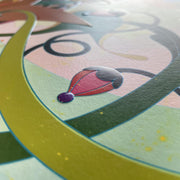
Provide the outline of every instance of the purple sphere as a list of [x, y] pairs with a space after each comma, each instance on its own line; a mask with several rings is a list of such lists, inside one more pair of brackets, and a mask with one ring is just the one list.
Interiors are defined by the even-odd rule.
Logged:
[[73, 94], [69, 92], [65, 92], [60, 94], [57, 96], [58, 101], [62, 103], [66, 103], [72, 101], [74, 98], [74, 94]]

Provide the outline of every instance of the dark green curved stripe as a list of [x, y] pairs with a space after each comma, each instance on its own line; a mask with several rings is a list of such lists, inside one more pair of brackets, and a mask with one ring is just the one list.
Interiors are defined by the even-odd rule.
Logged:
[[[116, 126], [127, 121], [132, 118], [146, 110], [155, 104], [163, 98], [180, 85], [180, 56], [176, 57], [169, 66], [155, 77], [139, 88], [132, 92], [126, 96], [113, 103], [98, 110], [77, 118], [66, 121], [68, 124], [78, 130], [85, 135], [90, 136], [96, 135], [100, 133]], [[99, 114], [103, 111], [103, 115]]]
[[0, 163], [3, 163], [10, 162], [27, 158], [32, 156], [17, 142], [17, 141], [13, 136], [11, 133], [7, 132], [3, 133], [0, 133]]

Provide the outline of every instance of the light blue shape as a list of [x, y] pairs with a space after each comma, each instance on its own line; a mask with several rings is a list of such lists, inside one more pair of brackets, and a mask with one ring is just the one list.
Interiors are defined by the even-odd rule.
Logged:
[[65, 179], [57, 175], [46, 167], [35, 158], [29, 158], [29, 159], [18, 161], [11, 163], [0, 165], [0, 180], [63, 180]]
[[156, 105], [140, 115], [133, 119], [115, 128], [108, 131], [97, 136], [93, 137], [93, 139], [101, 144], [106, 146], [116, 151], [136, 159], [139, 160], [174, 171], [178, 171], [180, 174], [180, 113], [180, 109], [170, 108], [171, 107], [160, 106]]

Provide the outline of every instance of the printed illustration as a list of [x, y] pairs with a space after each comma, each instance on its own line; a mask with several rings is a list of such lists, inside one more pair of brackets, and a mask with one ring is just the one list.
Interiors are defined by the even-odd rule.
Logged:
[[[180, 133], [179, 129], [180, 123], [180, 43], [179, 24], [174, 21], [179, 18], [179, 9], [180, 3], [160, 0], [156, 3], [151, 0], [146, 1], [138, 0], [131, 2], [108, 0], [90, 1], [86, 0], [82, 1], [71, 0], [57, 1], [50, 1], [46, 0], [38, 1], [31, 0], [25, 1], [4, 0], [0, 2], [0, 80], [1, 84], [0, 93], [0, 142], [1, 146], [0, 155], [0, 179], [48, 179], [116, 179], [120, 178], [132, 180], [135, 176], [139, 179], [179, 179], [180, 165], [179, 141]], [[132, 173], [126, 173], [130, 169]], [[168, 8], [168, 12], [163, 11]]]

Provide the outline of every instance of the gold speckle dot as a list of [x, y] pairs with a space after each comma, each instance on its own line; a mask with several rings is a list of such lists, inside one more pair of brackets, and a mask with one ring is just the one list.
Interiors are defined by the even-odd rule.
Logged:
[[99, 113], [102, 115], [105, 113], [101, 112]]
[[152, 147], [147, 146], [146, 148], [145, 146], [145, 150], [148, 152], [152, 151]]
[[52, 102], [56, 102], [56, 100], [52, 100]]
[[167, 140], [165, 136], [160, 136], [160, 141], [165, 142]]
[[70, 159], [67, 157], [65, 157], [66, 162], [68, 160]]
[[68, 65], [70, 63], [62, 62], [60, 63], [63, 65]]
[[144, 140], [144, 136], [142, 136], [141, 139]]
[[14, 178], [10, 177], [10, 180], [14, 180]]
[[60, 115], [64, 115], [64, 113], [60, 113]]
[[168, 159], [169, 162], [172, 161], [172, 156], [169, 156]]
[[153, 142], [153, 145], [157, 145], [158, 143], [157, 142]]
[[141, 80], [145, 81], [148, 80], [144, 77], [142, 77]]
[[6, 100], [10, 100], [10, 97], [6, 97]]
[[59, 152], [56, 153], [58, 154], [56, 155], [61, 156], [61, 153]]
[[132, 142], [135, 142], [135, 139], [132, 139]]
[[44, 124], [42, 124], [38, 125], [42, 128], [44, 127]]
[[162, 132], [159, 130], [157, 130], [158, 135], [160, 133]]

